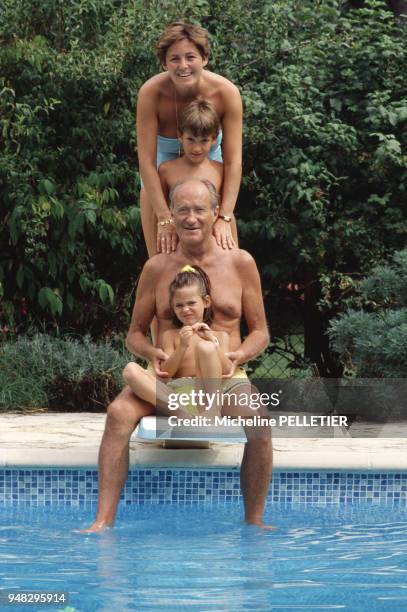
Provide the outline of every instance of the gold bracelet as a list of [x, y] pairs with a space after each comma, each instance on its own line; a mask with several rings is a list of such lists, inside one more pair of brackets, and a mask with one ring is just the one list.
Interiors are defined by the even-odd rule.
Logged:
[[228, 223], [231, 223], [232, 219], [232, 217], [227, 215], [219, 214], [218, 217]]
[[159, 226], [163, 226], [168, 225], [173, 223], [173, 219], [171, 218], [160, 221], [157, 222]]

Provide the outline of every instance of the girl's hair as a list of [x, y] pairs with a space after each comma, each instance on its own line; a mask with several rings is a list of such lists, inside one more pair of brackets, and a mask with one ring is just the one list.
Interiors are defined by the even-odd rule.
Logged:
[[[173, 312], [173, 322], [176, 327], [182, 327], [182, 324], [176, 316], [172, 307], [175, 291], [184, 287], [196, 285], [198, 288], [202, 297], [211, 295], [211, 290], [209, 278], [203, 269], [198, 266], [185, 266], [175, 277], [169, 286], [170, 306]], [[209, 325], [212, 323], [212, 311], [211, 306], [204, 309], [203, 317], [203, 321]]]
[[220, 125], [219, 117], [213, 105], [205, 100], [195, 100], [186, 106], [180, 117], [179, 126], [180, 135], [187, 131], [191, 132], [194, 137], [216, 137], [218, 133]]
[[195, 45], [203, 59], [208, 58], [210, 53], [210, 45], [207, 30], [197, 25], [183, 22], [181, 21], [171, 22], [165, 29], [156, 45], [156, 54], [162, 66], [164, 66], [166, 61], [166, 55], [168, 50], [173, 44], [182, 40], [187, 39]]

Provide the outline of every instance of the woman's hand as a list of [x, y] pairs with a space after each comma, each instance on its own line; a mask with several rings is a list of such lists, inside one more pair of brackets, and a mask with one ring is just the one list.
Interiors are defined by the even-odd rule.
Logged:
[[159, 222], [157, 224], [157, 253], [166, 253], [168, 254], [175, 250], [178, 242], [178, 237], [175, 231], [174, 225], [170, 222], [163, 224]]
[[180, 345], [185, 348], [187, 348], [194, 333], [193, 327], [189, 326], [185, 326], [181, 328], [179, 333], [180, 337]]
[[217, 244], [224, 249], [233, 249], [236, 245], [233, 239], [231, 231], [231, 223], [219, 217], [218, 218], [213, 227], [213, 233], [215, 237]]

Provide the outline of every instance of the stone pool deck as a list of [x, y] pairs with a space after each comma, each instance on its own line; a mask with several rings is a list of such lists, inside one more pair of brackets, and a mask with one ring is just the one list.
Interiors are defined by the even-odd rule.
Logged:
[[[341, 428], [331, 429], [327, 438], [327, 431], [322, 429], [312, 430], [312, 437], [295, 437], [292, 430], [279, 430], [274, 437], [274, 469], [281, 470], [308, 469], [395, 470], [407, 470], [407, 422], [381, 425], [371, 423], [355, 424], [348, 430]], [[7, 413], [0, 416], [0, 467], [51, 466], [96, 466], [98, 450], [104, 427], [105, 414], [87, 413], [41, 413], [29, 414]], [[221, 442], [211, 443], [210, 449], [163, 449], [159, 443], [139, 441], [133, 435], [130, 446], [130, 465], [144, 467], [189, 467], [236, 468], [240, 466], [244, 444]]]

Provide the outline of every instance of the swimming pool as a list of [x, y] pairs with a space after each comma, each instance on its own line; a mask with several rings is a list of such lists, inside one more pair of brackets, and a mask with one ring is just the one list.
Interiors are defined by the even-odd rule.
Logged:
[[[237, 470], [132, 470], [119, 512], [116, 528], [103, 534], [86, 536], [72, 532], [75, 528], [87, 526], [94, 516], [95, 470], [15, 470], [7, 469], [0, 472], [0, 588], [64, 591], [70, 594], [68, 605], [78, 611], [125, 610], [284, 610], [407, 610], [407, 520], [406, 495], [407, 477], [406, 473], [306, 472], [275, 472], [265, 519], [278, 528], [274, 533], [243, 525]], [[43, 610], [63, 610], [61, 605]], [[24, 610], [42, 609], [24, 606]]]

